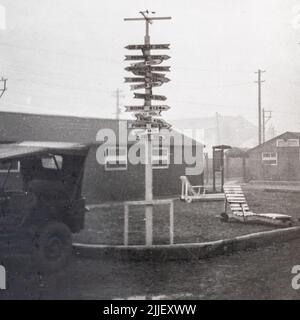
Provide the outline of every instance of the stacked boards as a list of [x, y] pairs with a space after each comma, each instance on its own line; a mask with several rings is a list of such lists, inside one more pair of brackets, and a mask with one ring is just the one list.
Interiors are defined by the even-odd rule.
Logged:
[[[248, 222], [256, 223], [269, 224], [279, 226], [292, 226], [292, 216], [288, 215], [276, 213], [260, 213], [260, 214], [252, 212], [249, 207], [241, 186], [237, 185], [224, 185], [225, 203], [225, 212], [230, 220], [234, 220], [246, 223]], [[226, 212], [229, 206], [229, 212]]]

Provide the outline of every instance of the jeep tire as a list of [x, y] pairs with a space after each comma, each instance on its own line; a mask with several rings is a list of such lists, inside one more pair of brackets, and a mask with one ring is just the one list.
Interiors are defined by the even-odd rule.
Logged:
[[70, 231], [68, 227], [64, 223], [58, 222], [49, 222], [34, 233], [33, 242], [32, 258], [34, 263], [37, 267], [39, 271], [48, 273], [57, 271], [67, 265], [72, 253], [72, 236]]

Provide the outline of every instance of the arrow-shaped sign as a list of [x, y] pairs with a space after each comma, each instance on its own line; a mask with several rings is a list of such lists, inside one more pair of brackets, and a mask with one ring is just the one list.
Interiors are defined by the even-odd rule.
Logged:
[[165, 83], [170, 81], [170, 79], [165, 77], [163, 77], [159, 74], [151, 73], [153, 74], [149, 74], [149, 77], [147, 73], [146, 83], [147, 82], [161, 82]]
[[166, 111], [170, 109], [170, 107], [166, 105], [153, 105], [151, 106], [125, 106], [126, 110], [124, 111], [129, 112], [141, 112], [158, 111]]
[[165, 74], [159, 73], [154, 73], [148, 72], [144, 70], [137, 69], [133, 71], [132, 71], [134, 75], [141, 76], [149, 77], [150, 78], [161, 77], [165, 77]]
[[148, 111], [144, 112], [138, 113], [145, 117], [149, 116], [153, 116], [160, 117], [161, 115], [161, 111]]
[[134, 93], [134, 98], [138, 99], [153, 100], [157, 100], [164, 101], [168, 99], [165, 96], [159, 95], [146, 94]]
[[[125, 55], [125, 60], [145, 60], [146, 58], [146, 56], [142, 55]], [[166, 55], [149, 55], [150, 59], [157, 60], [155, 59], [163, 60], [167, 60], [171, 58], [170, 56]]]
[[128, 45], [124, 48], [131, 50], [140, 50], [138, 49], [145, 50], [149, 50], [154, 49], [152, 50], [159, 49], [169, 49], [170, 44], [154, 44], [146, 45], [142, 44], [140, 45]]
[[144, 82], [146, 81], [145, 78], [141, 77], [125, 77], [124, 79], [126, 83], [131, 82], [131, 83]]
[[138, 113], [134, 115], [136, 116], [138, 122], [144, 122], [151, 123], [152, 118], [153, 117], [147, 114], [144, 114]]
[[156, 71], [169, 72], [170, 70], [170, 66], [156, 66], [138, 65], [133, 65], [135, 66], [130, 66], [125, 68], [126, 71], [134, 72], [139, 71], [149, 72]]
[[151, 59], [149, 60], [137, 63], [134, 63], [130, 65], [134, 67], [136, 66], [137, 67], [142, 67], [146, 66], [157, 65], [163, 62], [163, 60], [159, 59]]
[[162, 85], [164, 83], [160, 81], [158, 82], [148, 82], [143, 84], [133, 85], [131, 86], [131, 90], [135, 90], [142, 89], [146, 88], [149, 89], [153, 87], [157, 87]]
[[141, 121], [136, 121], [128, 124], [128, 128], [135, 129], [148, 129], [149, 127], [154, 128], [165, 128], [170, 129], [171, 127], [171, 125], [165, 122], [163, 123], [158, 123], [152, 122], [152, 123]]
[[145, 129], [149, 127], [158, 127], [160, 126], [156, 123], [154, 123], [152, 124], [151, 122], [143, 121], [133, 121], [133, 122], [128, 124], [129, 127], [134, 128], [145, 128]]
[[139, 77], [125, 77], [124, 80], [127, 83], [149, 82], [161, 82], [165, 83], [170, 81], [170, 79], [165, 77], [160, 76], [156, 76], [156, 74], [152, 74], [150, 73], [146, 75], [149, 78]]
[[157, 118], [152, 118], [152, 122], [155, 123], [164, 125], [162, 124], [168, 124], [165, 120]]

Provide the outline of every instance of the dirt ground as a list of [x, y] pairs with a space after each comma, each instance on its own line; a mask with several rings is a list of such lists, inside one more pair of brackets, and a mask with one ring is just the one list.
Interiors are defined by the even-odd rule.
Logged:
[[[293, 265], [300, 265], [300, 243], [298, 239], [291, 242], [262, 247], [255, 250], [243, 251], [202, 260], [195, 259], [175, 261], [131, 261], [108, 259], [87, 259], [74, 255], [70, 265], [59, 273], [45, 276], [36, 271], [28, 261], [17, 258], [2, 261], [8, 272], [8, 290], [0, 292], [0, 299], [144, 299], [299, 299], [299, 290], [294, 290], [291, 285]], [[262, 230], [271, 230], [269, 226], [244, 225], [239, 223], [223, 223], [216, 217], [222, 210], [222, 202], [214, 202], [186, 204], [176, 200], [175, 205], [175, 242], [190, 242], [220, 239]], [[123, 211], [121, 206], [94, 210], [88, 214], [86, 229], [76, 237], [76, 241], [112, 244], [121, 244], [123, 237]], [[257, 212], [277, 212], [290, 214], [296, 219], [300, 218], [300, 200], [299, 193], [291, 192], [270, 192], [244, 187], [250, 208]], [[168, 226], [168, 213], [166, 208], [156, 208], [154, 216], [154, 238], [156, 243], [167, 242]], [[130, 214], [130, 243], [144, 243], [144, 233], [143, 208], [137, 208]]]
[[163, 300], [186, 299], [300, 299], [300, 290], [294, 290], [290, 284], [294, 276], [291, 272], [293, 265], [300, 265], [300, 244], [299, 239], [291, 242], [260, 248], [256, 250], [241, 251], [231, 255], [225, 255], [203, 260], [189, 260], [150, 262], [125, 261], [105, 259], [84, 259], [74, 256], [73, 260], [67, 268], [58, 273], [46, 276], [34, 272], [28, 263], [15, 260], [5, 263], [8, 271], [8, 290], [0, 292], [0, 299], [148, 299]]
[[[269, 230], [275, 227], [264, 225], [247, 225], [239, 223], [227, 223], [221, 222], [219, 216], [223, 209], [223, 201], [195, 202], [188, 204], [175, 199], [174, 206], [174, 243], [189, 243], [210, 241], [234, 237], [260, 231]], [[87, 214], [85, 230], [75, 236], [75, 242], [92, 243], [111, 245], [119, 245], [123, 244], [123, 206], [120, 204], [112, 207], [94, 208]], [[250, 209], [254, 212], [261, 213], [265, 212], [282, 213], [291, 215], [296, 219], [300, 218], [300, 192], [272, 192], [245, 186], [243, 187]], [[169, 214], [167, 206], [162, 205], [154, 208], [153, 223], [153, 232], [154, 244], [169, 244]], [[129, 244], [133, 244], [140, 245], [145, 243], [145, 231], [144, 206], [130, 208], [129, 221]]]

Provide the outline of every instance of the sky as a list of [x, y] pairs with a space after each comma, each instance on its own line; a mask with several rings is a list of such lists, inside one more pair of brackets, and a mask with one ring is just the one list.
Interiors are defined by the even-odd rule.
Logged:
[[[262, 104], [265, 109], [273, 111], [272, 118], [268, 124], [274, 126], [277, 133], [285, 131], [300, 131], [300, 0], [158, 0], [106, 0], [0, 0], [0, 75], [8, 79], [7, 85], [8, 89], [0, 100], [0, 111], [24, 112], [114, 118], [116, 110], [115, 89], [122, 89], [121, 105], [141, 104], [142, 100], [133, 99], [133, 93], [123, 79], [131, 74], [124, 70], [128, 63], [124, 61], [124, 55], [138, 52], [130, 52], [124, 48], [128, 44], [139, 44], [143, 42], [144, 26], [143, 22], [124, 22], [123, 17], [137, 17], [141, 10], [149, 9], [156, 12], [155, 16], [172, 16], [172, 20], [155, 22], [150, 28], [152, 43], [171, 43], [170, 49], [158, 52], [169, 55], [173, 58], [163, 63], [172, 67], [168, 76], [172, 81], [153, 91], [168, 96], [167, 104], [172, 108], [162, 115], [167, 120], [214, 116], [217, 111], [220, 115], [243, 116], [257, 125], [257, 69], [266, 70], [262, 77], [265, 81], [262, 85]], [[121, 118], [131, 118], [127, 113], [123, 112]]]

